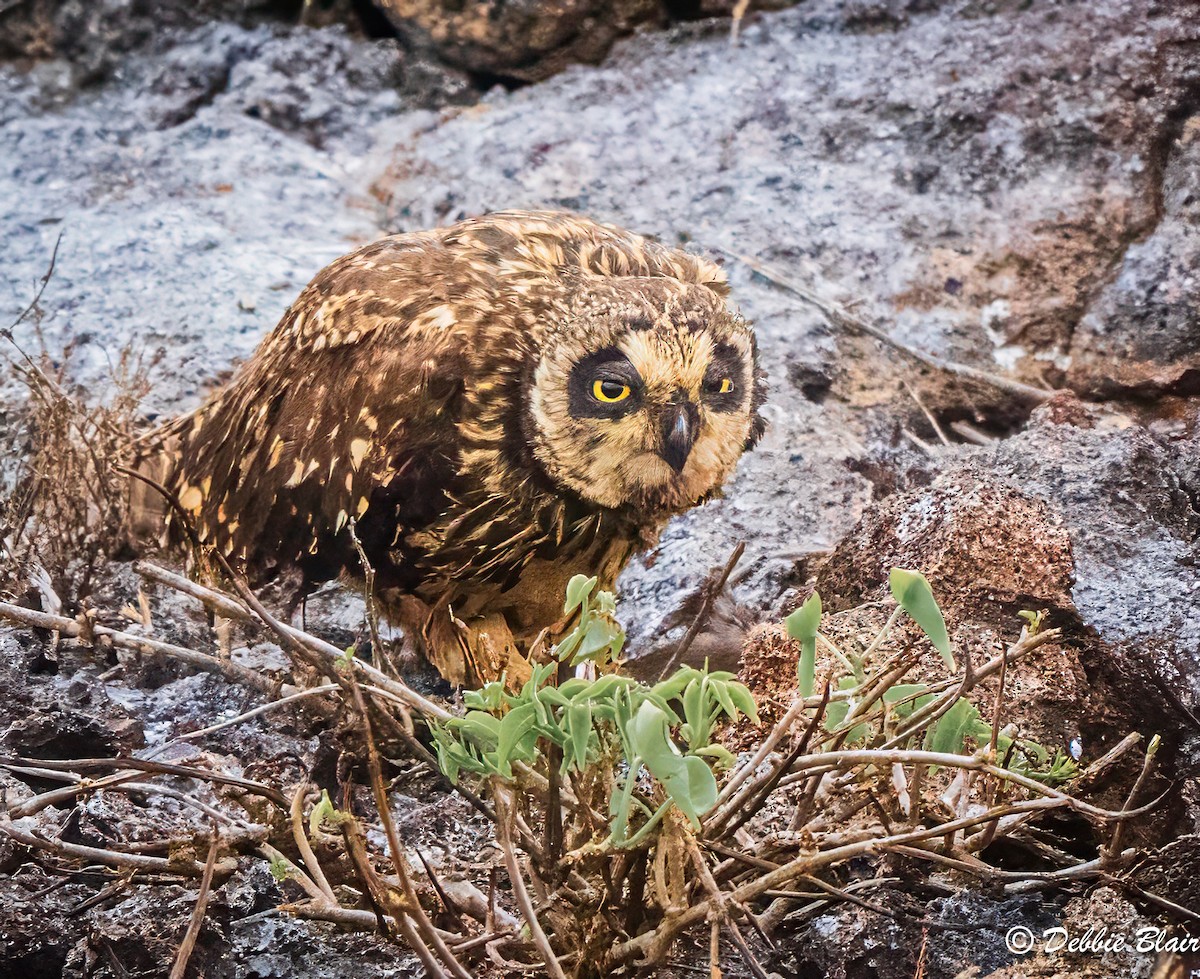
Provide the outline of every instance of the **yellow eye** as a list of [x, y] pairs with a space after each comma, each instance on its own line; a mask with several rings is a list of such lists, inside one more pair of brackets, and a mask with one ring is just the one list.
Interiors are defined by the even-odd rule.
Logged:
[[612, 379], [596, 379], [593, 384], [592, 393], [597, 400], [604, 403], [617, 403], [627, 398], [631, 392], [629, 385]]
[[719, 393], [724, 394], [732, 392], [734, 388], [733, 381], [729, 378], [725, 378], [721, 380], [719, 388]]

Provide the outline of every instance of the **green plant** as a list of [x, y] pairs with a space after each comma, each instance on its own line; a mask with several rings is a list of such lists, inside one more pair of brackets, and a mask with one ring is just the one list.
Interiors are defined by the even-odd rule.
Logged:
[[890, 590], [898, 603], [917, 623], [942, 656], [948, 668], [952, 670], [956, 667], [943, 615], [933, 596], [928, 580], [920, 572], [895, 567], [889, 575]]
[[[923, 750], [944, 754], [959, 754], [971, 745], [989, 745], [995, 725], [983, 720], [977, 708], [963, 696], [952, 700], [924, 728], [910, 724], [914, 716], [919, 717], [939, 699], [928, 683], [892, 683], [879, 691], [876, 676], [867, 677], [865, 657], [845, 654], [829, 643], [851, 673], [830, 680], [831, 690], [843, 696], [825, 706], [824, 730], [839, 737], [842, 745], [865, 745], [893, 741], [898, 733], [913, 741], [920, 734]], [[919, 626], [952, 670], [956, 667], [944, 618], [927, 579], [918, 571], [896, 568], [889, 575], [890, 590], [899, 605], [867, 649], [878, 649], [900, 612], [906, 612]], [[1035, 741], [1016, 739], [996, 729], [995, 753], [1011, 771], [1051, 784], [1068, 781], [1078, 775], [1078, 768], [1071, 758], [1059, 750], [1053, 753]], [[815, 647], [819, 632], [822, 600], [816, 592], [784, 621], [788, 634], [802, 643], [799, 664], [799, 689], [802, 696], [812, 696], [815, 673]], [[1036, 635], [1042, 625], [1042, 614], [1020, 613], [1027, 622], [1030, 635]], [[876, 701], [882, 706], [877, 720], [846, 724], [867, 714], [866, 708]]]
[[[615, 618], [615, 602], [608, 592], [593, 594], [597, 579], [578, 575], [568, 585], [564, 614], [578, 613], [578, 623], [554, 649], [555, 661], [535, 666], [531, 677], [516, 694], [508, 692], [502, 679], [465, 694], [466, 714], [431, 726], [441, 771], [456, 782], [463, 773], [512, 780], [515, 766], [537, 765], [553, 755], [558, 776], [569, 778], [597, 765], [605, 767], [605, 781], [612, 783], [606, 811], [611, 820], [607, 842], [617, 846], [636, 845], [674, 806], [696, 830], [717, 799], [715, 770], [733, 764], [733, 755], [712, 739], [722, 719], [736, 721], [742, 714], [757, 722], [756, 704], [748, 689], [727, 672], [683, 667], [653, 686], [610, 671], [624, 644], [624, 634]], [[599, 671], [599, 676], [572, 676], [560, 681], [560, 674], [571, 667]], [[651, 809], [650, 800], [663, 799]]]
[[[289, 897], [287, 911], [347, 926], [382, 929], [415, 950], [428, 974], [470, 979], [473, 966], [494, 952], [519, 971], [542, 970], [554, 979], [601, 979], [637, 962], [654, 968], [676, 953], [680, 936], [708, 926], [714, 975], [720, 968], [720, 939], [725, 936], [755, 975], [766, 974], [743, 930], [750, 921], [767, 933], [814, 888], [833, 899], [938, 865], [988, 881], [1019, 880], [1018, 855], [1062, 854], [1060, 868], [1032, 876], [1039, 887], [1107, 879], [1132, 864], [1136, 851], [1122, 846], [1122, 829], [1140, 813], [1159, 742], [1154, 738], [1119, 810], [1091, 802], [1074, 762], [1002, 726], [1006, 667], [1061, 635], [1035, 620], [1007, 650], [973, 660], [964, 643], [960, 670], [912, 683], [907, 676], [918, 661], [907, 644], [886, 644], [889, 629], [907, 609], [899, 604], [885, 626], [844, 652], [820, 632], [819, 597], [787, 625], [801, 640], [797, 680], [815, 686], [817, 648], [830, 652], [834, 666], [820, 696], [796, 696], [776, 723], [736, 758], [719, 740], [728, 721], [757, 716], [749, 690], [728, 674], [685, 666], [658, 684], [645, 684], [611, 671], [625, 644], [611, 597], [597, 592], [595, 579], [574, 579], [565, 608], [576, 615], [574, 626], [518, 692], [496, 683], [465, 695], [466, 711], [458, 715], [333, 645], [277, 622], [243, 585], [238, 593], [307, 670], [326, 674], [334, 683], [288, 694], [274, 703], [336, 691], [340, 710], [360, 727], [372, 802], [343, 783], [339, 809], [325, 791], [314, 801], [308, 784], [279, 789], [199, 767], [190, 776], [238, 785], [284, 818], [255, 816], [270, 833], [256, 848]], [[458, 792], [488, 821], [501, 857], [493, 867], [480, 866], [477, 848], [447, 853], [452, 879], [414, 850], [394, 822], [384, 764], [401, 745], [455, 779]], [[90, 849], [88, 861], [195, 876], [207, 872], [196, 860]], [[133, 789], [134, 783], [85, 778], [94, 765], [120, 772], [124, 759], [61, 762], [73, 795]], [[899, 594], [921, 604], [926, 634], [946, 628], [926, 583], [910, 571]], [[23, 845], [75, 860], [79, 847], [25, 833], [17, 823], [0, 818], [0, 831]], [[1056, 823], [1039, 819], [1054, 811], [1082, 814], [1105, 839], [1056, 837]], [[409, 710], [433, 730], [435, 759], [405, 725]], [[990, 725], [980, 715], [979, 682], [996, 677]], [[19, 621], [66, 630], [72, 620], [30, 613]], [[1104, 756], [1105, 771], [1139, 741], [1131, 735]], [[14, 819], [52, 802], [54, 790], [11, 810]], [[1005, 868], [988, 864], [991, 843], [1005, 840]], [[237, 599], [204, 586], [215, 607], [227, 608]], [[245, 822], [206, 808], [236, 834]], [[381, 753], [375, 730], [400, 736]], [[179, 777], [178, 764], [144, 776]], [[161, 643], [167, 654], [201, 655]], [[25, 616], [21, 610], [0, 604], [0, 614]], [[247, 669], [237, 678], [262, 680]], [[188, 595], [198, 587], [179, 578]], [[500, 869], [510, 886], [496, 886]]]
[[816, 643], [822, 612], [822, 605], [819, 593], [815, 592], [785, 620], [785, 628], [790, 636], [800, 641], [802, 651], [798, 666], [798, 688], [801, 695], [807, 697], [812, 695], [815, 677], [815, 661]]

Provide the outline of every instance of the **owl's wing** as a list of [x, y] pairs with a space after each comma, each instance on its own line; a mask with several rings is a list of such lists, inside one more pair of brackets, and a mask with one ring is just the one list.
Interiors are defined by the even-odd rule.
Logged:
[[311, 282], [237, 379], [204, 407], [175, 426], [169, 440], [174, 463], [168, 483], [203, 539], [244, 560], [253, 578], [265, 580], [284, 567], [298, 566], [308, 581], [326, 580], [358, 562], [346, 527], [353, 517], [368, 555], [383, 564], [397, 537], [424, 526], [443, 511], [454, 492], [458, 467], [456, 429], [472, 320], [463, 306], [452, 314], [445, 266], [436, 241], [408, 236], [376, 243], [332, 265]]

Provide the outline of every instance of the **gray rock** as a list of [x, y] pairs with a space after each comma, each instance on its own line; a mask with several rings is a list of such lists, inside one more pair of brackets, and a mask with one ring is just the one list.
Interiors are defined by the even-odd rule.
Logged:
[[152, 4], [135, 0], [26, 0], [0, 5], [0, 58], [67, 58], [79, 84], [92, 84], [106, 79], [136, 50], [161, 52], [171, 46], [180, 34], [217, 21], [247, 25], [273, 20], [297, 25], [302, 19], [310, 26], [341, 23], [358, 28], [362, 24], [351, 0], [337, 0], [311, 5], [298, 0], [158, 0]]
[[1104, 289], [1079, 324], [1072, 337], [1070, 378], [1077, 388], [1110, 395], [1125, 388], [1145, 394], [1160, 391], [1189, 395], [1200, 393], [1200, 123], [1200, 119], [1192, 116], [1183, 124], [1168, 153], [1159, 196], [1159, 220], [1146, 236], [1130, 244], [1111, 284]]
[[[1200, 520], [1192, 474], [1180, 465], [1191, 445], [1149, 432], [1126, 415], [1060, 395], [1036, 411], [1022, 432], [949, 461], [928, 486], [892, 495], [868, 511], [819, 569], [816, 584], [828, 608], [841, 609], [887, 597], [889, 570], [895, 566], [917, 568], [927, 575], [953, 632], [961, 623], [987, 623], [1001, 636], [1016, 636], [1020, 609], [1045, 610], [1048, 626], [1064, 629], [1070, 650], [1055, 667], [1061, 692], [1071, 703], [1054, 708], [1064, 718], [1083, 710], [1088, 736], [1114, 743], [1131, 729], [1165, 735], [1175, 746], [1200, 731]], [[1076, 657], [1087, 673], [1086, 691], [1071, 690], [1068, 662]]]
[[[599, 70], [573, 69], [535, 88], [489, 96], [483, 108], [428, 130], [423, 121], [401, 118], [382, 127], [395, 149], [384, 181], [398, 207], [388, 227], [407, 230], [502, 206], [572, 207], [664, 237], [763, 258], [830, 300], [863, 301], [859, 310], [911, 346], [1040, 383], [1062, 379], [1073, 328], [1134, 239], [1154, 227], [1164, 146], [1175, 130], [1172, 114], [1190, 89], [1196, 65], [1170, 53], [1190, 28], [1178, 8], [1163, 4], [999, 5], [996, 9], [906, 6], [885, 31], [868, 30], [860, 9], [819, 2], [754, 21], [731, 49], [725, 31], [704, 27], [629, 41]], [[872, 486], [862, 474], [895, 461], [896, 413], [921, 418], [898, 380], [909, 376], [950, 418], [1010, 412], [985, 390], [913, 377], [908, 364], [833, 332], [818, 316], [736, 260], [729, 263], [736, 298], [757, 325], [772, 386], [769, 436], [744, 462], [725, 502], [709, 506], [673, 524], [653, 558], [623, 581], [635, 643], [654, 633], [710, 566], [723, 560], [740, 536], [751, 542], [736, 594], [743, 601], [767, 609], [790, 570], [789, 558], [831, 547], [871, 501]], [[814, 374], [830, 376], [827, 394], [806, 384]]]
[[[1183, 224], [1188, 216], [1185, 163], [1165, 164], [1196, 65], [1172, 46], [1187, 32], [1175, 8], [1146, 1], [1135, 5], [952, 7], [889, 5], [887, 30], [865, 29], [863, 9], [821, 2], [751, 20], [732, 49], [725, 29], [701, 25], [626, 42], [600, 70], [577, 68], [532, 89], [490, 95], [478, 110], [443, 118], [410, 109], [387, 83], [389, 57], [376, 45], [326, 31], [207, 28], [179, 37], [174, 49], [129, 59], [102, 89], [74, 95], [52, 65], [21, 74], [5, 101], [0, 188], [9, 259], [0, 273], [0, 299], [14, 312], [24, 304], [61, 229], [64, 239], [41, 326], [51, 348], [74, 341], [77, 377], [95, 386], [116, 350], [128, 343], [170, 346], [148, 408], [159, 413], [194, 405], [208, 382], [253, 347], [313, 271], [379, 229], [412, 229], [503, 206], [568, 206], [676, 240], [760, 256], [832, 299], [851, 301], [911, 346], [1033, 379], [1060, 377], [1074, 325], [1135, 237], [1153, 229], [1162, 199]], [[735, 260], [730, 266], [735, 296], [757, 325], [773, 387], [769, 435], [732, 482], [729, 498], [673, 523], [655, 554], [625, 578], [625, 611], [636, 637], [648, 636], [740, 538], [751, 543], [733, 595], [752, 606], [772, 609], [797, 557], [834, 546], [906, 455], [894, 446], [904, 420], [921, 417], [898, 383], [911, 367], [854, 338], [836, 335], [816, 314]], [[938, 412], [1005, 412], [996, 395], [934, 379], [915, 379]], [[1100, 305], [1093, 317], [1133, 323]]]
[[1116, 413], [1053, 402], [1037, 412], [1028, 430], [976, 456], [982, 478], [999, 477], [1050, 503], [1065, 523], [1070, 535], [1076, 570], [1072, 598], [1084, 623], [1110, 645], [1119, 659], [1113, 670], [1149, 685], [1143, 694], [1153, 698], [1155, 692], [1200, 714], [1200, 547], [1200, 511], [1196, 506], [1198, 486], [1177, 465], [1177, 447]]
[[[40, 334], [52, 352], [74, 345], [72, 377], [91, 390], [109, 383], [109, 366], [123, 347], [168, 348], [147, 410], [173, 411], [197, 402], [205, 385], [251, 351], [314, 272], [375, 232], [379, 209], [357, 174], [371, 123], [413, 107], [440, 104], [467, 91], [449, 72], [437, 93], [429, 75], [404, 72], [412, 66], [393, 43], [355, 40], [339, 29], [242, 28], [220, 23], [178, 36], [163, 53], [139, 54], [123, 61], [109, 84], [93, 91], [74, 89], [69, 69], [59, 62], [42, 63], [28, 72], [0, 64], [0, 221], [6, 244], [0, 270], [0, 320], [7, 324], [28, 303], [61, 235], [58, 261], [45, 298]], [[36, 352], [40, 339], [29, 321], [16, 334], [26, 348]]]
[[[731, 48], [726, 25], [701, 24], [632, 39], [599, 69], [574, 68], [542, 85], [490, 95], [478, 109], [454, 115], [402, 110], [378, 46], [334, 33], [212, 27], [176, 37], [177, 48], [131, 58], [97, 91], [77, 94], [52, 63], [21, 75], [1, 104], [0, 220], [6, 229], [7, 260], [0, 269], [0, 304], [14, 312], [26, 301], [60, 231], [65, 235], [41, 327], [52, 349], [74, 340], [76, 377], [95, 387], [114, 351], [129, 342], [170, 347], [148, 407], [160, 413], [193, 405], [209, 382], [250, 351], [313, 271], [378, 230], [412, 230], [501, 206], [570, 206], [665, 238], [760, 257], [830, 299], [849, 301], [911, 346], [1038, 382], [1063, 377], [1075, 325], [1125, 258], [1129, 242], [1154, 230], [1163, 200], [1188, 222], [1184, 176], [1162, 180], [1196, 71], [1194, 51], [1176, 44], [1192, 27], [1180, 7], [1146, 0], [1079, 5], [839, 5], [828, 0], [750, 19]], [[831, 329], [820, 316], [736, 260], [729, 262], [735, 297], [757, 324], [772, 385], [770, 432], [730, 485], [728, 497], [672, 524], [655, 554], [625, 577], [623, 610], [637, 643], [653, 633], [740, 537], [750, 541], [734, 597], [758, 610], [773, 610], [800, 557], [831, 548], [878, 494], [893, 491], [919, 457], [899, 444], [904, 426], [935, 438], [900, 381], [909, 379], [943, 420], [966, 417], [1007, 434], [1024, 416], [992, 391], [913, 372], [909, 362]]]

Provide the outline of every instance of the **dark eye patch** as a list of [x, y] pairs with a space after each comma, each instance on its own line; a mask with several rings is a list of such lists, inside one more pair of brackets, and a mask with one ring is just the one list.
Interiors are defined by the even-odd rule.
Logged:
[[[641, 407], [643, 398], [643, 383], [640, 374], [624, 354], [612, 347], [589, 355], [580, 360], [572, 369], [568, 383], [568, 403], [571, 415], [577, 417], [618, 418], [627, 415]], [[596, 381], [609, 382], [614, 385], [628, 386], [631, 393], [618, 402], [602, 402], [593, 395], [593, 387]]]
[[[703, 383], [704, 399], [707, 405], [713, 410], [723, 412], [733, 412], [744, 404], [749, 382], [749, 373], [741, 355], [729, 344], [722, 343], [717, 345]], [[733, 384], [729, 391], [722, 391], [723, 383], [727, 379]]]

